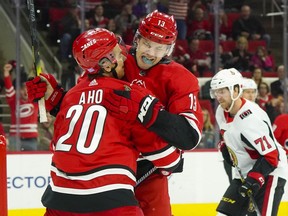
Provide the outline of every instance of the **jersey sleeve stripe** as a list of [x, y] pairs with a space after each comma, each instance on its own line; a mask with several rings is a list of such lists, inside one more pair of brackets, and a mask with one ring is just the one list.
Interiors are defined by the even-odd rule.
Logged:
[[198, 138], [197, 145], [198, 145], [200, 141], [202, 136], [198, 124], [197, 125], [198, 120], [194, 114], [190, 113], [180, 113], [182, 114], [178, 114], [184, 116], [188, 122], [195, 130], [198, 134], [199, 140]]
[[171, 168], [175, 166], [180, 162], [181, 158], [180, 156], [177, 158], [178, 159], [169, 164], [165, 166], [156, 166], [159, 168], [167, 169]]
[[147, 155], [143, 155], [143, 157], [150, 161], [153, 161], [166, 157], [175, 151], [176, 149], [175, 147], [171, 147], [159, 153], [151, 154], [149, 156]]

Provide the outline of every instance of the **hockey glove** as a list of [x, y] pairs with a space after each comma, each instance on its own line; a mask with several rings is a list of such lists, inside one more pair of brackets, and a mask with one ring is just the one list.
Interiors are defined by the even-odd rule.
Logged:
[[110, 92], [104, 96], [104, 105], [110, 112], [114, 117], [122, 120], [126, 120], [133, 121], [137, 119], [147, 128], [151, 126], [155, 121], [158, 114], [162, 106], [158, 101], [158, 99], [150, 95], [145, 93], [145, 90], [141, 91], [137, 89], [133, 88], [128, 90], [114, 90]]
[[224, 159], [229, 165], [234, 166], [233, 161], [231, 159], [230, 154], [226, 145], [224, 141], [222, 139], [220, 142], [219, 140], [218, 147], [218, 148], [222, 154], [222, 155]]
[[248, 173], [248, 177], [246, 178], [244, 182], [239, 189], [239, 193], [240, 193], [242, 197], [249, 197], [257, 193], [264, 184], [265, 182], [264, 178], [261, 174], [252, 172], [250, 173]]
[[41, 73], [39, 76], [37, 76], [31, 80], [27, 81], [26, 84], [28, 96], [29, 101], [37, 101], [43, 97], [45, 98], [45, 106], [48, 111], [51, 111], [60, 101], [62, 99], [64, 90], [61, 87], [57, 82], [53, 75]]

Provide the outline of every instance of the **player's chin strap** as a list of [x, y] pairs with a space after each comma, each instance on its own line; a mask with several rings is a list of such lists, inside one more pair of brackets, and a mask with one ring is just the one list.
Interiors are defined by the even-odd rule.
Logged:
[[119, 64], [115, 63], [115, 67], [112, 68], [110, 72], [105, 71], [102, 67], [99, 72], [99, 73], [102, 77], [104, 75], [102, 74], [107, 74], [112, 73], [112, 76], [117, 79], [119, 79], [118, 75], [116, 71], [116, 69], [118, 65]]
[[233, 92], [230, 91], [232, 102], [228, 110], [225, 109], [226, 112], [230, 112], [232, 109], [236, 100], [241, 96], [242, 92], [239, 92], [238, 96], [235, 98], [233, 98]]

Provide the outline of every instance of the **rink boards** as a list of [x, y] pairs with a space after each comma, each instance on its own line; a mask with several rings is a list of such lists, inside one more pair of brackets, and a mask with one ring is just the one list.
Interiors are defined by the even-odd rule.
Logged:
[[[228, 186], [228, 178], [224, 170], [222, 158], [217, 151], [195, 151], [191, 152], [185, 152], [184, 156], [185, 160], [183, 173], [179, 174], [173, 174], [169, 179], [169, 186], [173, 215], [176, 216], [203, 216], [216, 215], [215, 209], [222, 195]], [[43, 215], [44, 209], [40, 201], [43, 193], [50, 180], [49, 173], [51, 154], [8, 154], [7, 159], [7, 164], [8, 168], [7, 173], [8, 201], [9, 216], [33, 216]], [[286, 190], [282, 200], [278, 216], [288, 216], [288, 187], [286, 184]]]

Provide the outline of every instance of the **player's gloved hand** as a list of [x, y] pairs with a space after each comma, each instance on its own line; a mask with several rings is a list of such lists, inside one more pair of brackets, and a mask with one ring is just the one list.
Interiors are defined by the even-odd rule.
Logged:
[[[252, 195], [256, 194], [264, 184], [265, 182], [264, 178], [261, 174], [257, 174], [255, 175], [255, 173], [248, 173], [248, 176], [245, 180], [244, 182], [239, 189], [239, 193], [244, 197], [250, 197]], [[250, 177], [249, 175], [250, 175], [256, 176], [254, 177]], [[257, 178], [256, 180], [255, 177]]]
[[134, 88], [130, 89], [125, 90], [114, 90], [104, 95], [104, 105], [110, 112], [114, 117], [123, 120], [130, 120], [132, 121], [138, 119], [142, 124], [148, 128], [154, 123], [159, 112], [162, 107], [157, 98], [148, 94], [144, 88], [142, 92], [142, 90]]
[[224, 141], [222, 140], [221, 139], [217, 145], [218, 145], [218, 148], [222, 154], [222, 155], [224, 159], [229, 165], [234, 166], [233, 161], [232, 162], [231, 157], [227, 147]]
[[37, 76], [33, 78], [29, 78], [29, 80], [25, 83], [27, 88], [28, 98], [29, 101], [32, 102], [36, 102], [43, 97], [44, 97], [47, 90], [47, 86], [46, 82], [42, 81], [41, 80], [40, 76]]
[[38, 76], [37, 76], [31, 80], [27, 81], [26, 84], [28, 96], [29, 101], [37, 101], [43, 97], [44, 97], [45, 101], [45, 106], [48, 111], [52, 110], [60, 101], [62, 98], [64, 90], [61, 87], [57, 82], [54, 76], [50, 74], [46, 74], [42, 73]]

